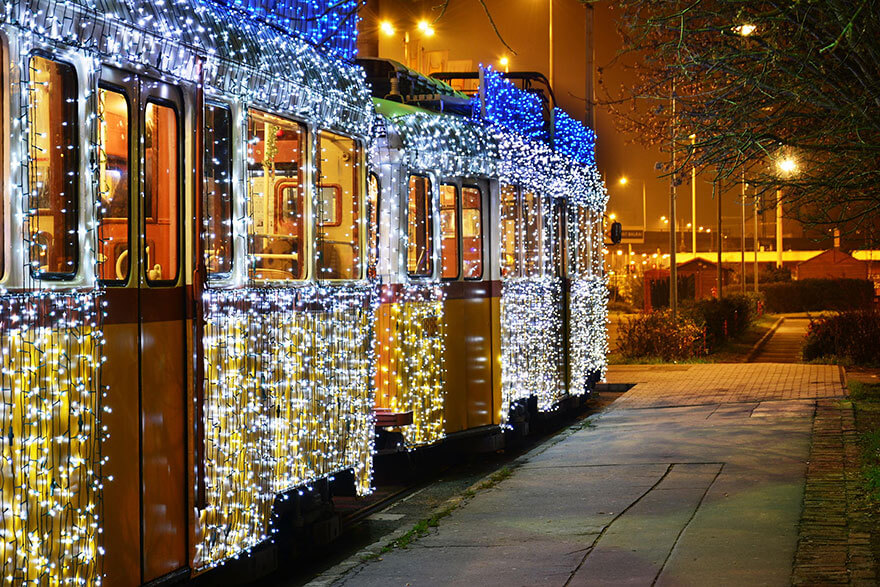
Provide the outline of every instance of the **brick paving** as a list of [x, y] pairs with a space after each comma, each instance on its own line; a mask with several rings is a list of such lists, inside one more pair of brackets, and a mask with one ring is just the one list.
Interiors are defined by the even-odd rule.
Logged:
[[866, 509], [859, 499], [860, 465], [858, 441], [851, 402], [819, 399], [813, 426], [812, 442], [804, 498], [804, 508], [799, 529], [799, 538], [792, 577], [792, 585], [839, 584], [876, 585], [877, 579], [871, 543], [871, 523]]
[[784, 400], [798, 400], [832, 398], [846, 396], [845, 377], [840, 367], [830, 365], [756, 363], [729, 364], [647, 365], [622, 365], [609, 367], [606, 380], [610, 384], [627, 383], [636, 385], [613, 404], [612, 409], [645, 408]]

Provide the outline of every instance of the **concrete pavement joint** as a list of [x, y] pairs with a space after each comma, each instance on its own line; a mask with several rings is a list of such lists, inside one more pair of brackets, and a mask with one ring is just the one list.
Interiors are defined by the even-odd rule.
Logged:
[[652, 582], [652, 586], [656, 585], [659, 578], [666, 566], [671, 556], [685, 531], [691, 523], [702, 505], [711, 488], [712, 488], [724, 469], [725, 463], [720, 463], [718, 470], [710, 483], [708, 484], [694, 509], [686, 522], [678, 533], [661, 566], [654, 578]]
[[569, 577], [563, 587], [568, 587], [575, 576], [581, 568], [595, 547], [608, 530], [614, 523], [618, 519], [631, 509], [660, 484], [669, 474], [672, 469], [674, 464], [670, 463], [665, 471], [658, 480], [635, 500], [628, 505], [606, 524], [587, 549], [587, 551], [575, 569], [571, 572]]

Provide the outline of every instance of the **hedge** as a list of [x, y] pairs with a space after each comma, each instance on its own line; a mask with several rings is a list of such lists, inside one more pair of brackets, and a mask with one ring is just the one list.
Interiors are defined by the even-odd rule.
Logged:
[[848, 279], [805, 279], [797, 281], [778, 283], [764, 285], [761, 289], [765, 296], [766, 310], [772, 313], [800, 312], [809, 311], [834, 310], [839, 311], [869, 309], [873, 303], [874, 293], [874, 285], [870, 280]]
[[841, 359], [845, 358], [857, 365], [880, 364], [880, 313], [872, 310], [862, 310], [842, 313], [811, 320], [803, 350], [803, 358], [808, 361], [825, 357]]

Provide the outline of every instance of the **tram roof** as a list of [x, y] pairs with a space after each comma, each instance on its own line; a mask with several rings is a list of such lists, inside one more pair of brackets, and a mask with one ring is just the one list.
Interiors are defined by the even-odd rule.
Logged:
[[363, 70], [355, 65], [329, 56], [310, 43], [269, 24], [255, 20], [243, 11], [204, 0], [15, 0], [0, 7], [0, 20], [31, 31], [36, 49], [54, 43], [98, 52], [111, 64], [126, 66], [133, 64], [145, 69], [195, 83], [203, 74], [206, 87], [280, 112], [299, 116], [325, 126], [360, 135], [368, 135], [372, 113]]

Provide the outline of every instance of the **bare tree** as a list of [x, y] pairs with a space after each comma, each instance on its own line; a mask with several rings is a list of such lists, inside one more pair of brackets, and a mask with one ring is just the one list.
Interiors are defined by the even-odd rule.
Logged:
[[[772, 193], [782, 188], [788, 214], [815, 228], [836, 228], [875, 242], [880, 235], [880, 23], [879, 0], [799, 0], [761, 1], [731, 0], [621, 0], [615, 4], [625, 48], [619, 58], [635, 71], [636, 84], [613, 91], [606, 87], [603, 101], [613, 109], [620, 125], [648, 142], [676, 146], [679, 173], [693, 165], [716, 173], [721, 182], [729, 187], [744, 178], [761, 193]], [[696, 135], [696, 148], [691, 147], [690, 135]]]

